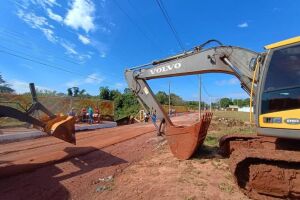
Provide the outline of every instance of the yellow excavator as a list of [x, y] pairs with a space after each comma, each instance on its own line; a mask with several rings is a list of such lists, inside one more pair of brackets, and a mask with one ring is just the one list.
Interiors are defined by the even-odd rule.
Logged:
[[[266, 51], [261, 53], [238, 47], [225, 45], [216, 40], [211, 40], [186, 52], [129, 69], [125, 70], [125, 77], [130, 88], [134, 93], [139, 101], [148, 112], [155, 113], [160, 122], [158, 132], [164, 132], [173, 155], [180, 159], [189, 159], [204, 140], [212, 117], [211, 113], [204, 114], [197, 123], [190, 126], [176, 126], [156, 99], [146, 80], [161, 78], [206, 73], [223, 73], [235, 75], [240, 80], [242, 88], [250, 95], [254, 108], [255, 123], [257, 128], [257, 135], [227, 135], [221, 138], [219, 144], [222, 155], [229, 157], [230, 169], [235, 177], [238, 185], [245, 194], [254, 199], [274, 199], [279, 198], [300, 199], [300, 67], [300, 37], [296, 37], [265, 46]], [[209, 48], [204, 47], [213, 42], [217, 42], [216, 46]]]
[[[75, 133], [75, 118], [71, 116], [59, 115], [55, 115], [42, 104], [38, 100], [34, 84], [30, 82], [29, 86], [32, 98], [32, 103], [28, 110], [21, 110], [8, 106], [0, 105], [0, 117], [7, 117], [12, 118], [31, 124], [45, 132], [49, 135], [73, 144], [76, 144]], [[41, 111], [47, 115], [42, 119], [38, 119], [32, 115], [37, 111]]]

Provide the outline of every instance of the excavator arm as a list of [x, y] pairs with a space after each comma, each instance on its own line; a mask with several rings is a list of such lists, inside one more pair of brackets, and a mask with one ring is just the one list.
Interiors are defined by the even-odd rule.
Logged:
[[[7, 117], [16, 119], [20, 121], [29, 123], [40, 128], [49, 135], [73, 144], [76, 144], [75, 131], [75, 118], [71, 116], [67, 116], [55, 115], [42, 104], [38, 100], [34, 84], [30, 82], [29, 86], [32, 97], [32, 103], [29, 109], [22, 111], [12, 107], [8, 106], [0, 105], [0, 117]], [[31, 115], [37, 111], [41, 111], [46, 114], [47, 117], [44, 119], [38, 119]]]
[[[125, 71], [125, 76], [131, 90], [135, 93], [142, 104], [147, 110], [151, 109], [156, 110], [158, 119], [165, 119], [167, 123], [172, 124], [165, 112], [164, 113], [160, 104], [156, 101], [155, 96], [146, 81], [147, 80], [168, 77], [181, 76], [194, 74], [211, 73], [223, 73], [235, 75], [241, 82], [241, 86], [246, 92], [250, 94], [251, 86], [253, 79], [253, 65], [260, 56], [260, 54], [244, 48], [229, 46], [220, 46], [203, 50], [196, 48], [192, 51], [161, 60], [152, 62], [151, 64], [144, 65], [140, 67], [132, 68]], [[253, 81], [257, 83], [257, 80]]]
[[[231, 46], [224, 46], [222, 45], [207, 49], [203, 49], [203, 44], [190, 51], [144, 65], [132, 68], [125, 71], [125, 76], [128, 83], [129, 87], [137, 97], [139, 101], [148, 112], [154, 112], [159, 120], [167, 124], [165, 133], [172, 151], [175, 156], [181, 159], [186, 159], [190, 157], [196, 148], [204, 140], [209, 123], [211, 118], [211, 114], [207, 114], [201, 118], [199, 123], [195, 124], [190, 127], [176, 127], [163, 109], [159, 102], [155, 99], [155, 95], [147, 83], [147, 80], [160, 78], [207, 73], [223, 73], [235, 75], [241, 81], [241, 86], [246, 92], [250, 94], [252, 83], [256, 83], [258, 78], [252, 78], [260, 76], [253, 76], [254, 67], [260, 60], [261, 54], [243, 48]], [[190, 150], [184, 150], [185, 146], [190, 146]]]

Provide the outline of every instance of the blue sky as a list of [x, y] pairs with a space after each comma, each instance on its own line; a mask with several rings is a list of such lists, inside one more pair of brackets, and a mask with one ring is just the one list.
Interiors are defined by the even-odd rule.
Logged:
[[[154, 0], [68, 0], [64, 1], [52, 0], [7, 0], [0, 2], [0, 72], [3, 76], [14, 88], [19, 93], [27, 90], [27, 84], [32, 81], [41, 89], [55, 90], [59, 92], [66, 92], [68, 87], [76, 86], [86, 89], [89, 94], [98, 94], [99, 87], [108, 86], [112, 89], [122, 90], [127, 86], [123, 75], [126, 68], [142, 64], [180, 52], [180, 48]], [[218, 1], [204, 1], [162, 0], [175, 28], [186, 49], [189, 49], [212, 38], [220, 40], [225, 44], [240, 46], [257, 51], [263, 51], [263, 45], [299, 35], [300, 27], [300, 1], [290, 0], [240, 1], [236, 0]], [[234, 98], [244, 98], [248, 96], [240, 87], [238, 80], [233, 76], [221, 74], [206, 74], [201, 76], [204, 87], [203, 95], [206, 100], [212, 95], [213, 99], [226, 96]], [[159, 90], [168, 91], [168, 82], [171, 82], [171, 90], [187, 100], [196, 100], [198, 95], [198, 76], [191, 76], [151, 80], [150, 84], [155, 92]], [[77, 73], [71, 74], [54, 68], [60, 68]], [[29, 62], [28, 58], [38, 62]], [[47, 67], [40, 63], [46, 63]]]

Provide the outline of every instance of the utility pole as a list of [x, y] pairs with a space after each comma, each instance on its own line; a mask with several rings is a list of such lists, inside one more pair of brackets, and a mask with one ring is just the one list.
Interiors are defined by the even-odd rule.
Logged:
[[171, 116], [171, 104], [170, 106], [171, 102], [170, 89], [170, 80], [169, 82], [169, 116]]
[[202, 86], [201, 79], [201, 75], [198, 75], [199, 81], [199, 122], [201, 118], [201, 101], [202, 99], [201, 92], [202, 94], [201, 89], [201, 84]]

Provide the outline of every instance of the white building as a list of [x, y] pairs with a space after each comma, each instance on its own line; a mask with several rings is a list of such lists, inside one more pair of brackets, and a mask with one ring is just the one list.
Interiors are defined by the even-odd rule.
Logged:
[[[242, 107], [237, 109], [239, 110], [237, 111], [242, 112], [250, 112], [250, 107]], [[251, 112], [253, 112], [253, 106], [251, 109]]]

